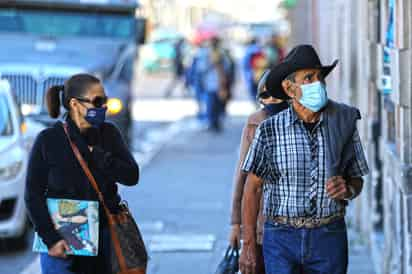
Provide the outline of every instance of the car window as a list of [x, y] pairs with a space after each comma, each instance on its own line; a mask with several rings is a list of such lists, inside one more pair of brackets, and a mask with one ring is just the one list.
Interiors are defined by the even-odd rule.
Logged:
[[13, 126], [12, 119], [10, 111], [10, 106], [7, 99], [4, 95], [0, 95], [0, 137], [10, 136], [13, 135]]

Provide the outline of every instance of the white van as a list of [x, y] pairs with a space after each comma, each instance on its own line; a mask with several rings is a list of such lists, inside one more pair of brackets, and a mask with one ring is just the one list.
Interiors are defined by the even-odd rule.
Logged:
[[0, 80], [0, 239], [13, 239], [13, 245], [18, 246], [23, 246], [26, 244], [27, 218], [24, 201], [24, 193], [28, 156], [28, 150], [24, 138], [26, 127], [16, 102], [11, 92], [9, 83], [5, 80]]

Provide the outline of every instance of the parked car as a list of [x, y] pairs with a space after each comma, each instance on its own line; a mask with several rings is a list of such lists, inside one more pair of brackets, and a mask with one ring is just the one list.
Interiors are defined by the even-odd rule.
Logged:
[[27, 129], [19, 108], [13, 95], [8, 81], [4, 80], [0, 80], [0, 239], [13, 239], [13, 246], [24, 246], [26, 243], [26, 236], [28, 221], [24, 201], [24, 190], [28, 157], [28, 151], [25, 140], [25, 133]]
[[138, 57], [137, 50], [140, 44], [144, 42], [145, 34], [145, 21], [140, 18], [136, 18], [136, 12], [139, 7], [137, 1], [109, 0], [102, 1], [56, 0], [15, 0], [13, 1], [0, 1], [0, 77], [8, 79], [25, 115], [33, 115], [37, 120], [49, 125], [56, 122], [48, 118], [44, 98], [45, 92], [50, 86], [63, 84], [65, 80], [73, 74], [82, 73], [92, 74], [101, 79], [110, 99], [108, 103], [108, 119], [116, 124], [127, 139], [131, 126], [131, 115], [130, 104], [132, 96], [132, 84], [134, 77], [134, 65]]

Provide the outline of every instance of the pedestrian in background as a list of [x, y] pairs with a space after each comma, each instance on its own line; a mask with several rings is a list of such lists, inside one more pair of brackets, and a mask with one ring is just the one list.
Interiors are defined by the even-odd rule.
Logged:
[[235, 85], [237, 77], [237, 67], [236, 62], [234, 58], [230, 49], [226, 48], [222, 48], [222, 52], [225, 59], [228, 63], [227, 68], [225, 73], [226, 75], [226, 89], [228, 93], [228, 95], [224, 103], [223, 109], [226, 110], [226, 107], [229, 101], [232, 99], [233, 95], [233, 89]]
[[[260, 123], [269, 117], [275, 115], [288, 107], [288, 103], [285, 101], [271, 96], [270, 87], [267, 87], [266, 82], [269, 71], [268, 69], [263, 75], [258, 85], [257, 100], [263, 107], [249, 116], [243, 130], [241, 139], [239, 160], [235, 171], [234, 184], [234, 191], [232, 201], [231, 228], [230, 241], [231, 247], [240, 246], [241, 230], [241, 205], [244, 187], [246, 180], [247, 174], [241, 170], [244, 160], [254, 137], [256, 129]], [[263, 199], [258, 198], [261, 200], [259, 208], [259, 215], [256, 230], [256, 237], [257, 241], [256, 252], [256, 274], [263, 274], [265, 273], [262, 249], [263, 223], [263, 217], [262, 213], [263, 207]], [[257, 195], [261, 197], [261, 189]]]
[[198, 52], [195, 58], [196, 62], [192, 68], [197, 88], [200, 90], [199, 94], [204, 94], [206, 105], [206, 112], [208, 129], [213, 132], [220, 132], [222, 129], [222, 123], [225, 104], [229, 98], [228, 84], [228, 78], [230, 66], [230, 62], [225, 55], [219, 38], [214, 37], [209, 40], [203, 42], [203, 46], [199, 48]]
[[206, 108], [206, 100], [205, 96], [206, 96], [205, 92], [201, 84], [201, 79], [197, 78], [200, 76], [196, 70], [198, 64], [198, 60], [200, 57], [203, 50], [202, 47], [204, 47], [207, 45], [204, 43], [195, 44], [195, 47], [193, 51], [193, 55], [190, 62], [185, 74], [186, 76], [185, 85], [193, 90], [193, 95], [198, 107], [197, 118], [201, 123], [207, 123]]
[[257, 88], [258, 82], [261, 77], [263, 73], [268, 67], [266, 56], [263, 47], [261, 46], [256, 38], [251, 38], [246, 47], [245, 52], [242, 63], [244, 77], [245, 83], [249, 93], [251, 99], [256, 103]]
[[[184, 55], [183, 57], [184, 52], [185, 40], [181, 37], [174, 45], [173, 71], [173, 78], [170, 84], [167, 86], [164, 97], [167, 98], [171, 96], [173, 92], [179, 84], [184, 82], [185, 71], [184, 62], [183, 63]], [[186, 87], [185, 85], [182, 91], [185, 96], [187, 92], [187, 91]]]
[[64, 123], [58, 121], [53, 126], [42, 131], [37, 138], [31, 152], [28, 168], [25, 195], [26, 206], [35, 230], [48, 247], [48, 253], [41, 253], [40, 258], [42, 274], [96, 274], [111, 274], [111, 241], [107, 218], [103, 210], [103, 206], [99, 203], [99, 239], [98, 256], [93, 257], [69, 256], [65, 253], [70, 249], [68, 244], [56, 230], [48, 210], [47, 198], [99, 201], [97, 194], [86, 176], [73, 152], [64, 128], [65, 122], [70, 137], [87, 163], [100, 188], [106, 205], [113, 214], [119, 212], [121, 199], [118, 193], [117, 183], [131, 186], [137, 184], [139, 176], [139, 168], [124, 142], [118, 129], [112, 124], [105, 122], [105, 115], [107, 107], [107, 99], [101, 82], [92, 75], [81, 74], [72, 76], [63, 86], [53, 86], [47, 92], [47, 105], [50, 116], [55, 119], [59, 116], [61, 103], [67, 111]]
[[272, 67], [280, 63], [284, 59], [285, 55], [283, 46], [281, 43], [281, 37], [275, 33], [273, 33], [269, 38], [264, 48], [264, 51], [268, 61], [268, 67]]
[[256, 227], [259, 198], [257, 194], [264, 183], [264, 214], [265, 220], [263, 242], [263, 249], [266, 274], [281, 274], [312, 273], [347, 274], [348, 258], [348, 246], [346, 226], [344, 218], [346, 204], [360, 194], [363, 184], [362, 176], [366, 175], [369, 171], [356, 124], [361, 117], [358, 109], [329, 100], [327, 96], [325, 77], [336, 67], [337, 61], [329, 66], [323, 66], [314, 48], [309, 45], [301, 45], [294, 48], [284, 61], [272, 69], [267, 81], [268, 85], [278, 87], [273, 89], [283, 97], [290, 98], [291, 106], [286, 110], [266, 120], [258, 127], [255, 137], [241, 169], [248, 173], [242, 205], [242, 223], [244, 243], [240, 261], [240, 267], [243, 274], [255, 273], [256, 257]]

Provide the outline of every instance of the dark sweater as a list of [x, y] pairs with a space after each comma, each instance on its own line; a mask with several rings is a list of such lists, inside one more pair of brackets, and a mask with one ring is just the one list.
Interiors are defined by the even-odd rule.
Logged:
[[[62, 238], [54, 228], [46, 203], [46, 198], [59, 198], [98, 201], [98, 197], [91, 185], [72, 151], [61, 122], [57, 122], [53, 127], [45, 129], [38, 135], [31, 152], [29, 163], [26, 183], [25, 198], [27, 210], [35, 229], [48, 247], [50, 248]], [[92, 153], [88, 148], [89, 139], [82, 135], [73, 121], [68, 118], [69, 132], [73, 141], [78, 147], [82, 155], [88, 164], [103, 194], [106, 203], [112, 213], [117, 212], [120, 199], [116, 182], [129, 186], [137, 184], [139, 176], [139, 168], [133, 157], [126, 147], [118, 130], [115, 126], [109, 123], [104, 123], [96, 133]], [[101, 205], [99, 205], [99, 214], [100, 228], [107, 226], [107, 220]]]

